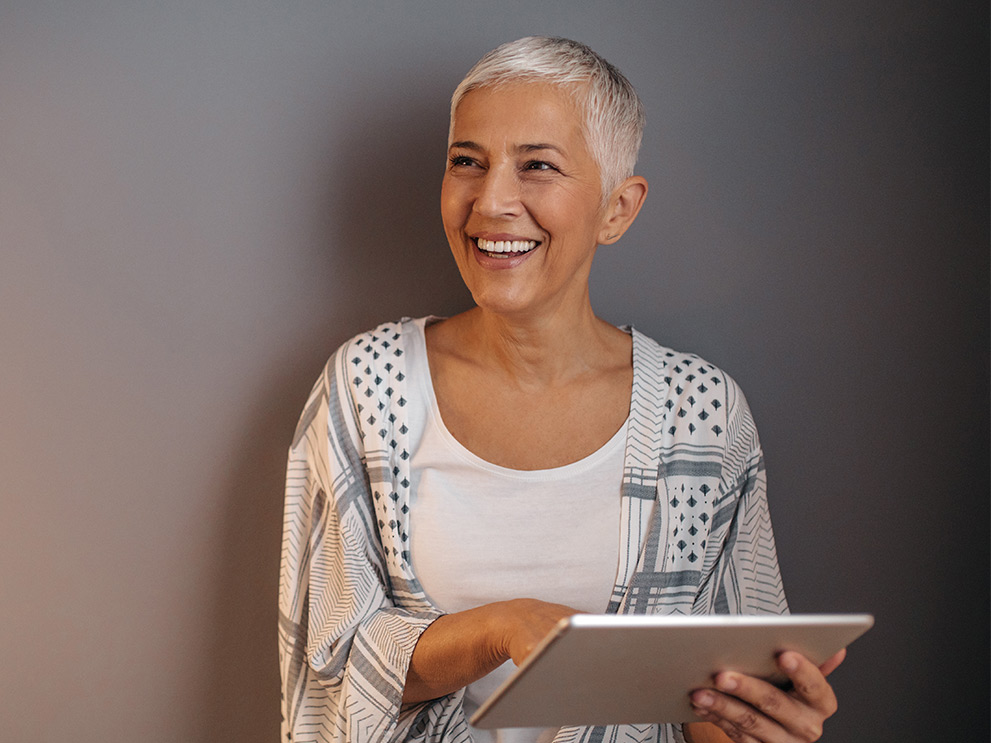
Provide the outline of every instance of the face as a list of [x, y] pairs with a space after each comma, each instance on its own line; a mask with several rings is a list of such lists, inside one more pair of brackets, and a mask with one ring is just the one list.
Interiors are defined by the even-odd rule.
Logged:
[[463, 279], [479, 307], [503, 314], [539, 317], [542, 313], [574, 311], [588, 301], [588, 277], [594, 252], [605, 231], [599, 169], [585, 143], [580, 112], [565, 90], [545, 83], [522, 83], [494, 88], [480, 88], [468, 93], [456, 109], [448, 163], [442, 186], [442, 216], [446, 234]]

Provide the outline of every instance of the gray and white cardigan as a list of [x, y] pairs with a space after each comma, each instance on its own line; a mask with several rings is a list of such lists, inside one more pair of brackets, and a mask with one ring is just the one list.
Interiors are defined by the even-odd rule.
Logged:
[[[308, 399], [289, 452], [280, 576], [279, 651], [282, 682], [282, 741], [469, 743], [471, 737], [458, 692], [426, 703], [400, 706], [411, 653], [422, 631], [441, 614], [428, 601], [412, 569], [409, 550], [410, 457], [403, 322], [385, 324], [346, 343], [331, 357]], [[698, 357], [671, 351], [632, 329], [634, 377], [621, 496], [621, 558], [609, 612], [676, 614], [787, 612], [766, 500], [763, 458], [751, 414], [739, 387], [723, 372]], [[556, 743], [684, 741], [680, 725], [623, 726], [562, 728]]]

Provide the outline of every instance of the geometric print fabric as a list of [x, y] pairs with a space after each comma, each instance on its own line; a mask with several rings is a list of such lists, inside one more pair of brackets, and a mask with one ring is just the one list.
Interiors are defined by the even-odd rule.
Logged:
[[[409, 397], [403, 349], [403, 322], [385, 324], [344, 344], [327, 364], [304, 409], [289, 453], [279, 594], [279, 652], [283, 691], [283, 741], [471, 741], [458, 694], [401, 709], [402, 690], [410, 656], [420, 634], [440, 613], [427, 599], [413, 572], [409, 556], [409, 430], [405, 410]], [[676, 353], [629, 328], [633, 337], [634, 377], [621, 492], [621, 561], [608, 611], [628, 613], [782, 613], [787, 611], [767, 508], [762, 457], [752, 417], [740, 390], [726, 374], [695, 356]], [[556, 742], [683, 741], [680, 725], [624, 726], [562, 728]]]

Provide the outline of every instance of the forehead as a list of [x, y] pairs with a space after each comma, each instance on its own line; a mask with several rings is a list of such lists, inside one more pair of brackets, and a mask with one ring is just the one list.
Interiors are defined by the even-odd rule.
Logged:
[[513, 144], [531, 144], [537, 142], [552, 142], [584, 145], [583, 114], [571, 91], [561, 86], [543, 82], [515, 82], [477, 88], [467, 93], [456, 108], [452, 127], [452, 141], [469, 139], [473, 141], [481, 134], [504, 139]]

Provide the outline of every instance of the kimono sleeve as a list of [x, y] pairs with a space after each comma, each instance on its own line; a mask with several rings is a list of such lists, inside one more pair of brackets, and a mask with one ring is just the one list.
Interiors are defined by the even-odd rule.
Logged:
[[279, 652], [282, 689], [282, 741], [381, 741], [404, 740], [414, 716], [405, 713], [399, 723], [402, 693], [412, 651], [422, 632], [438, 615], [429, 611], [404, 609], [393, 604], [367, 478], [362, 462], [361, 441], [346, 387], [335, 373], [333, 357], [308, 399], [288, 456], [280, 577], [279, 614]]
[[714, 510], [706, 563], [712, 567], [702, 579], [703, 588], [697, 597], [707, 605], [694, 607], [693, 612], [725, 614], [786, 614], [788, 609], [779, 568], [766, 491], [765, 462], [752, 415], [743, 393], [733, 380], [726, 376], [727, 440], [721, 471], [718, 504]]

